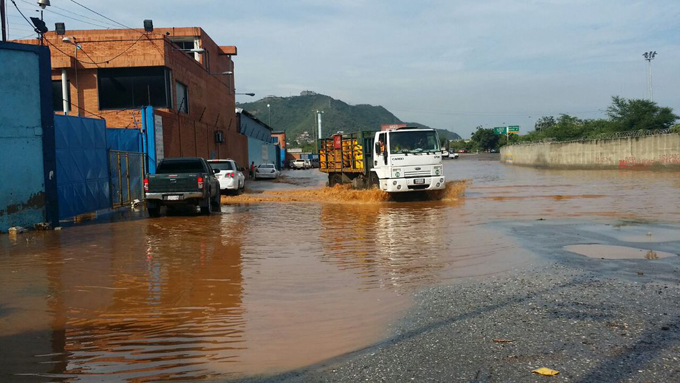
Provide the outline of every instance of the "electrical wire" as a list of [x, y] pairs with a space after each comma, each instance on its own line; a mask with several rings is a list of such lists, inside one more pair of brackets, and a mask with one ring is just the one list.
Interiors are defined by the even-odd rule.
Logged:
[[[77, 61], [88, 64], [96, 65], [108, 63], [121, 56], [124, 54], [141, 40], [145, 36], [142, 35], [124, 50], [111, 58], [103, 61], [95, 62], [87, 53], [83, 51], [81, 46], [81, 51], [87, 55], [92, 61], [87, 61], [80, 59]], [[44, 39], [47, 43], [61, 53], [67, 56], [75, 59], [75, 56], [68, 54], [52, 43], [49, 39]]]
[[102, 116], [95, 113], [89, 111], [79, 106], [74, 105], [71, 101], [63, 98], [63, 95], [62, 97], [62, 101], [66, 101], [68, 103], [73, 107], [97, 117], [103, 120], [105, 120], [106, 119]]
[[39, 33], [39, 32], [32, 22], [29, 21], [24, 14], [23, 14], [14, 0], [10, 0], [13, 4], [19, 13], [23, 18], [35, 32]]
[[108, 24], [106, 27], [107, 29], [111, 27], [111, 26], [115, 26], [117, 24], [110, 23], [93, 18], [82, 14], [77, 13], [69, 9], [63, 8], [55, 5], [51, 5], [50, 8], [55, 8], [69, 13], [78, 17], [90, 20], [97, 22], [100, 22], [104, 24]]
[[[97, 24], [90, 22], [82, 20], [69, 16], [53, 10], [45, 8], [47, 9], [43, 10], [45, 11], [56, 14], [60, 16], [64, 17], [83, 23], [103, 28], [110, 29], [110, 27], [105, 25], [99, 24]], [[34, 4], [29, 2], [26, 0], [18, 0], [26, 4], [34, 6]]]
[[103, 18], [123, 27], [134, 31], [141, 34], [141, 35], [146, 37], [147, 39], [155, 48], [160, 54], [164, 54], [162, 48], [158, 47], [154, 41], [145, 33], [139, 31], [126, 25], [116, 21], [104, 15], [85, 6], [74, 0], [70, 1], [93, 13]]

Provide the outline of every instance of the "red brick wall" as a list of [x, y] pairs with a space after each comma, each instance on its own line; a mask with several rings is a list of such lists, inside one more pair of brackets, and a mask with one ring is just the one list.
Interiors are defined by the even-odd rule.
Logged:
[[[72, 115], [76, 114], [76, 105], [80, 106], [82, 116], [106, 118], [109, 128], [133, 128], [141, 126], [141, 113], [139, 109], [120, 110], [100, 110], [99, 105], [96, 74], [98, 68], [116, 67], [167, 66], [172, 72], [172, 97], [173, 105], [169, 108], [158, 109], [158, 114], [163, 115], [165, 155], [169, 157], [178, 156], [229, 157], [244, 165], [247, 161], [247, 139], [238, 133], [235, 111], [234, 75], [216, 75], [210, 74], [234, 70], [233, 60], [200, 28], [156, 28], [153, 32], [144, 35], [142, 30], [96, 30], [68, 31], [67, 36], [74, 36], [83, 49], [78, 51], [78, 61], [74, 60], [75, 46], [62, 41], [62, 37], [50, 32], [45, 37], [51, 50], [53, 69], [53, 80], [61, 79], [61, 69], [65, 67], [71, 86]], [[192, 55], [176, 50], [165, 34], [172, 36], [200, 37], [201, 45], [208, 53], [201, 55], [199, 63]], [[175, 93], [175, 80], [188, 86], [189, 113], [178, 115], [175, 109], [177, 97]], [[222, 144], [214, 143], [215, 130], [224, 131], [226, 142]], [[76, 64], [78, 69], [78, 85], [76, 88], [75, 69]], [[202, 63], [209, 60], [209, 70]]]
[[206, 158], [232, 158], [241, 166], [247, 162], [247, 137], [232, 131], [223, 131], [225, 135], [225, 142], [220, 144], [215, 143], [215, 131], [220, 130], [213, 126], [195, 121], [185, 116], [172, 113], [158, 111], [155, 113], [163, 117], [164, 157], [198, 156]]

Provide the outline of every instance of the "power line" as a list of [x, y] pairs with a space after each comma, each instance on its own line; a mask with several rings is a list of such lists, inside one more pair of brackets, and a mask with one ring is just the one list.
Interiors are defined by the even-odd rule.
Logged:
[[[92, 23], [69, 16], [53, 10], [46, 8], [45, 11], [70, 19], [83, 23], [103, 28], [109, 29], [110, 27], [105, 25]], [[29, 2], [26, 0], [19, 0], [22, 2], [26, 4], [34, 6], [34, 4]]]
[[[98, 117], [103, 120], [105, 120], [106, 119], [102, 116], [95, 113], [89, 111], [79, 106], [77, 106], [69, 100], [62, 97], [62, 102], [65, 101], [76, 108], [80, 110], [90, 114], [94, 116]], [[55, 80], [58, 81], [60, 80]], [[78, 91], [77, 89], [76, 92]]]
[[[88, 16], [77, 13], [65, 8], [60, 7], [55, 5], [51, 5], [51, 8], [54, 8], [62, 10], [70, 13], [79, 17], [94, 21], [101, 22], [103, 22], [102, 21]], [[104, 23], [109, 25], [110, 26], [116, 25], [111, 23], [107, 23], [104, 22]]]
[[146, 34], [135, 29], [125, 25], [112, 19], [81, 4], [74, 0], [70, 0], [74, 3], [95, 14], [103, 18], [123, 27], [134, 31], [141, 34], [141, 35], [146, 37], [147, 39], [155, 48], [160, 54], [164, 53], [162, 49]]
[[[95, 62], [87, 53], [83, 51], [81, 46], [81, 51], [92, 61], [78, 60], [79, 61], [88, 64], [98, 65], [101, 64], [108, 63], [119, 57], [125, 53], [140, 41], [144, 37], [143, 33], [141, 36], [125, 49], [113, 57], [103, 61]], [[61, 53], [67, 56], [75, 59], [75, 57], [65, 52], [51, 42], [47, 38], [45, 41], [51, 46]]]
[[14, 0], [10, 0], [13, 4], [19, 13], [27, 23], [31, 26], [34, 31], [38, 32], [38, 31], [35, 27], [26, 17], [21, 11], [18, 6]]

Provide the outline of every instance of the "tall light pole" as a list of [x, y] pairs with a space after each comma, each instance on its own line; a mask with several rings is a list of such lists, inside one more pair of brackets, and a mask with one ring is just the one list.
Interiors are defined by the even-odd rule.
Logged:
[[649, 51], [642, 54], [644, 58], [647, 62], [647, 92], [649, 100], [653, 102], [653, 94], [652, 75], [652, 71], [651, 62], [655, 57], [657, 53], [656, 51]]
[[1, 37], [1, 41], [5, 42], [7, 38], [5, 20], [6, 16], [5, 15], [5, 0], [0, 0], [0, 21]]
[[270, 128], [271, 126], [271, 108], [270, 104], [267, 104], [269, 118], [269, 122], [268, 124]]
[[[74, 46], [74, 66], [76, 86], [76, 100], [77, 116], [80, 117], [80, 108], [79, 91], [80, 91], [78, 83], [78, 68], [77, 70], [78, 64], [77, 53], [81, 46], [77, 42], [76, 37], [62, 37], [62, 41], [66, 43], [73, 44]], [[62, 76], [62, 82], [64, 82], [64, 76]], [[64, 98], [66, 97], [64, 92]]]
[[318, 131], [318, 136], [320, 140], [322, 136], [322, 117], [321, 117], [324, 112], [322, 111], [318, 111], [317, 109], [316, 114], [317, 112]]

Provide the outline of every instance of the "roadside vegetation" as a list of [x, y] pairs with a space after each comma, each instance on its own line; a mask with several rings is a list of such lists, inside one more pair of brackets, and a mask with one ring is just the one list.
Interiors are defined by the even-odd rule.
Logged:
[[[618, 134], [669, 129], [680, 134], [680, 124], [675, 123], [680, 117], [676, 115], [670, 107], [661, 107], [652, 101], [641, 99], [625, 99], [615, 95], [606, 111], [608, 118], [602, 119], [582, 119], [566, 114], [562, 114], [558, 116], [544, 116], [538, 119], [534, 126], [534, 130], [525, 135], [510, 135], [509, 144], [516, 143], [547, 141], [566, 141], [586, 139], [600, 139], [612, 137]], [[507, 144], [505, 135], [495, 135], [493, 129], [486, 129], [479, 126], [468, 142], [458, 141], [450, 143], [450, 149], [457, 151], [463, 149], [470, 151], [485, 151], [498, 150], [500, 146]]]

